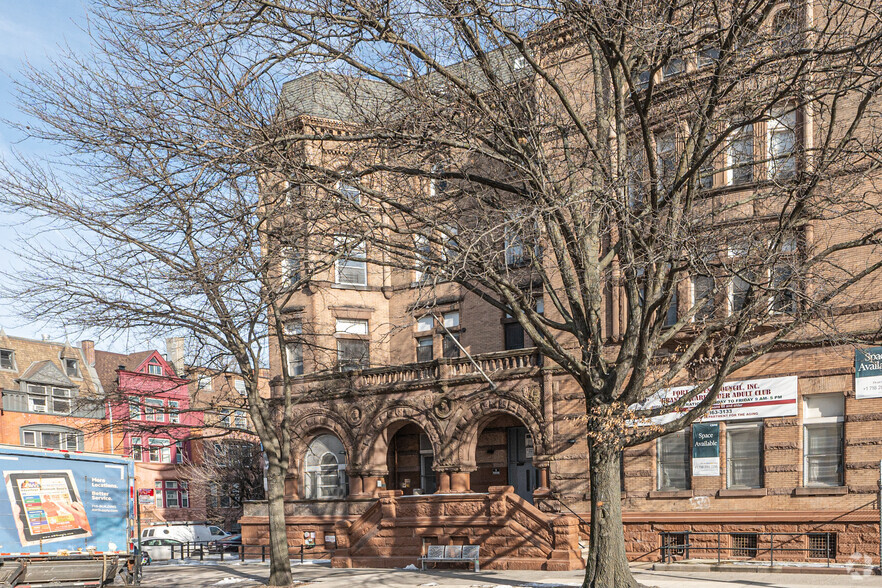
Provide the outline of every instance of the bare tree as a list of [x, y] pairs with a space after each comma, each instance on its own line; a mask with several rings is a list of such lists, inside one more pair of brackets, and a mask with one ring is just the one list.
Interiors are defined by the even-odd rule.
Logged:
[[[90, 31], [94, 43], [92, 55], [66, 54], [45, 71], [26, 70], [18, 84], [22, 108], [32, 119], [20, 129], [31, 138], [47, 142], [51, 157], [3, 161], [0, 176], [4, 206], [18, 210], [46, 231], [11, 246], [36, 272], [7, 281], [6, 296], [31, 318], [112, 335], [126, 329], [148, 341], [176, 334], [196, 342], [190, 361], [216, 373], [234, 371], [245, 383], [244, 403], [267, 460], [271, 586], [292, 584], [283, 503], [291, 446], [289, 422], [298, 399], [289, 384], [288, 363], [276, 355], [301, 336], [286, 329], [282, 308], [290, 292], [334, 260], [303, 266], [285, 240], [301, 243], [321, 227], [316, 223], [283, 227], [267, 213], [291, 196], [278, 166], [288, 159], [287, 148], [274, 150], [265, 146], [278, 145], [275, 117], [277, 88], [271, 77], [262, 77], [248, 46], [218, 47], [216, 33], [197, 18], [178, 31], [164, 28], [179, 7], [163, 15], [146, 2], [140, 7], [124, 2], [109, 2], [97, 9]], [[258, 381], [269, 361], [279, 362], [282, 376], [271, 397], [261, 396]]]

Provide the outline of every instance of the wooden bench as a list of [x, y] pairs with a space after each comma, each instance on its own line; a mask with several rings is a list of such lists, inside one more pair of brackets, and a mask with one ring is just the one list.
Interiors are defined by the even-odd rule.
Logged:
[[427, 563], [446, 563], [473, 562], [475, 572], [480, 571], [479, 556], [479, 546], [475, 545], [467, 545], [463, 546], [453, 545], [444, 546], [436, 545], [429, 545], [426, 556], [420, 558], [421, 566], [421, 570], [425, 571]]

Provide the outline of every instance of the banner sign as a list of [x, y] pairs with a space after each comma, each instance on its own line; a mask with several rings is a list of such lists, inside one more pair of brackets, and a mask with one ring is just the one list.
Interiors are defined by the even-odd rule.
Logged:
[[154, 497], [155, 491], [151, 488], [149, 489], [138, 489], [138, 500], [140, 505], [154, 505]]
[[855, 350], [855, 395], [857, 399], [866, 398], [875, 398], [882, 397], [882, 347], [874, 347], [872, 348]]
[[692, 425], [692, 476], [720, 476], [720, 471], [720, 431], [718, 423], [701, 423]]
[[[729, 382], [724, 383], [714, 403], [708, 412], [695, 422], [704, 422], [757, 419], [797, 415], [797, 400], [798, 378], [794, 376]], [[631, 406], [632, 410], [642, 410], [659, 408], [672, 404], [694, 389], [692, 385], [661, 390], [642, 403]], [[652, 418], [651, 421], [635, 422], [636, 425], [663, 424], [674, 420], [700, 403], [706, 396], [706, 391], [702, 391], [676, 411]]]

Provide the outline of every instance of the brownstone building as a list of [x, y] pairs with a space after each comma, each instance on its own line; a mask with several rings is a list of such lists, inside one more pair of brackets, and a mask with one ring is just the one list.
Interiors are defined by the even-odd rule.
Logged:
[[[483, 565], [505, 568], [572, 569], [580, 567], [590, 511], [584, 392], [560, 367], [543, 360], [518, 322], [454, 282], [436, 284], [427, 296], [422, 270], [368, 263], [369, 252], [352, 246], [289, 301], [288, 346], [280, 353], [305, 395], [298, 405], [287, 504], [290, 545], [314, 541], [335, 548], [333, 563], [339, 566], [398, 566], [414, 563], [430, 544], [480, 544]], [[882, 440], [882, 396], [856, 391], [856, 347], [821, 337], [812, 344], [782, 345], [731, 375], [716, 407], [696, 426], [623, 451], [622, 500], [628, 557], [654, 560], [666, 555], [697, 557], [745, 558], [854, 561], [879, 560], [878, 485]], [[791, 146], [812, 144], [816, 132], [806, 111], [792, 109], [752, 125], [749, 137], [731, 142], [701, 181], [715, 198], [709, 206], [724, 207], [799, 165]], [[344, 101], [332, 76], [315, 74], [287, 83], [282, 100], [302, 128], [331, 135], [346, 127]], [[853, 332], [878, 333], [881, 300], [876, 279], [839, 310]], [[706, 296], [708, 275], [693, 275], [675, 285], [676, 295], [668, 311], [674, 323]], [[841, 218], [805, 224], [794, 237], [801, 251], [839, 239], [846, 229]], [[625, 330], [628, 318], [623, 295], [612, 282], [602, 315], [610, 341]], [[249, 504], [241, 521], [246, 543], [265, 542], [266, 513], [262, 504]], [[712, 310], [723, 316], [744, 303], [744, 285], [734, 280]], [[654, 74], [660, 83], [701, 70], [700, 55]], [[656, 143], [659, 160], [682, 147], [676, 129]], [[516, 266], [526, 244], [505, 240], [505, 263]], [[852, 272], [868, 265], [865, 253], [855, 253], [839, 261]], [[795, 300], [775, 297], [768, 310], [786, 317]], [[536, 312], [544, 313], [546, 292], [532, 291]], [[726, 256], [741, 256], [734, 241], [724, 247]], [[337, 189], [358, 199], [358, 190], [342, 186]], [[286, 272], [307, 260], [291, 257]], [[580, 66], [573, 58], [562, 71]]]

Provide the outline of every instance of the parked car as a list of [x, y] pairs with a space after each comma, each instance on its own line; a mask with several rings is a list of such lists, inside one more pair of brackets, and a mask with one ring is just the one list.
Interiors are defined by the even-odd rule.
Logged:
[[208, 549], [209, 553], [232, 552], [238, 552], [240, 547], [242, 544], [242, 538], [241, 534], [235, 534], [210, 542], [208, 545]]
[[170, 560], [172, 557], [179, 558], [183, 543], [173, 539], [162, 539], [151, 539], [143, 540], [141, 544], [143, 553], [146, 554], [150, 561], [159, 561]]
[[203, 523], [181, 522], [170, 522], [152, 525], [142, 529], [141, 535], [142, 541], [153, 539], [169, 539], [187, 543], [206, 543], [226, 537], [230, 534], [216, 526]]

